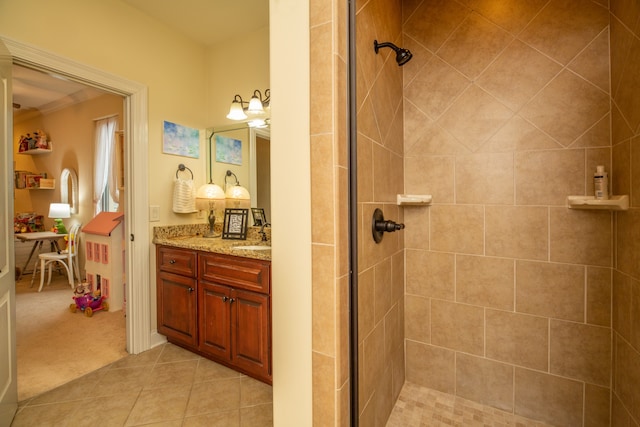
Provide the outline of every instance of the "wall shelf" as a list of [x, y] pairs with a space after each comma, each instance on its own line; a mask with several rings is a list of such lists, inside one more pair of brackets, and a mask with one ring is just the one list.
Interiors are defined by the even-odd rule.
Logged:
[[32, 150], [21, 151], [23, 152], [18, 152], [18, 154], [31, 155], [39, 155], [51, 153], [54, 150], [50, 149], [30, 149]]
[[401, 194], [397, 194], [397, 205], [402, 206], [429, 206], [432, 202], [432, 195], [423, 195]]
[[629, 195], [615, 195], [606, 200], [597, 199], [593, 196], [567, 196], [567, 204], [568, 208], [572, 209], [595, 210], [610, 210], [621, 211], [628, 210], [629, 206]]

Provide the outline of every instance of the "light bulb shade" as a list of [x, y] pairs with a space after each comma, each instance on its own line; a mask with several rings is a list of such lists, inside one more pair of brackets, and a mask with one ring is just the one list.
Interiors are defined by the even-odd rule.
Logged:
[[227, 189], [226, 194], [226, 199], [246, 200], [250, 200], [250, 195], [247, 189], [240, 185], [233, 185]]
[[243, 120], [247, 118], [247, 116], [244, 112], [242, 105], [240, 102], [234, 100], [231, 105], [228, 115], [226, 116], [228, 119], [235, 120]]
[[196, 199], [219, 200], [225, 200], [225, 194], [221, 187], [212, 183], [208, 183], [210, 184], [205, 184], [199, 187], [196, 194]]
[[253, 96], [250, 101], [249, 104], [248, 108], [248, 112], [254, 114], [259, 114], [264, 113], [264, 110], [262, 102], [257, 96]]
[[48, 216], [50, 218], [59, 219], [66, 218], [70, 218], [70, 205], [66, 203], [51, 203]]

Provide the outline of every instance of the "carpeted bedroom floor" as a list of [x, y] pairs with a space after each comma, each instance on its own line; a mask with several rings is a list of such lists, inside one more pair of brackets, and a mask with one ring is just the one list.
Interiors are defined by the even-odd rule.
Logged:
[[64, 275], [54, 273], [51, 285], [37, 293], [39, 276], [30, 288], [31, 275], [26, 275], [16, 283], [16, 329], [18, 384], [18, 399], [21, 401], [45, 392], [127, 356], [126, 348], [125, 316], [122, 310], [115, 312], [99, 311], [88, 317], [82, 312], [71, 313], [69, 307], [73, 302], [73, 292]]

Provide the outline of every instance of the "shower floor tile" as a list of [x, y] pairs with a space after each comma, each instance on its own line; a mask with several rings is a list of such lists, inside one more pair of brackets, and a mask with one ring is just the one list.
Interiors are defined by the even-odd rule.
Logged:
[[487, 427], [551, 427], [542, 422], [532, 420], [471, 401], [409, 383], [405, 383], [387, 423], [387, 427], [432, 427], [441, 426], [464, 427], [470, 426]]

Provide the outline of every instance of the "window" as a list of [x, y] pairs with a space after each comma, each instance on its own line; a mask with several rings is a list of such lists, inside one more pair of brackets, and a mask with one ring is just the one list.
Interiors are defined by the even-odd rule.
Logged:
[[93, 193], [94, 215], [104, 211], [117, 211], [119, 202], [119, 190], [117, 184], [117, 166], [115, 160], [115, 133], [117, 129], [117, 115], [97, 120], [96, 121], [94, 171], [94, 189]]

